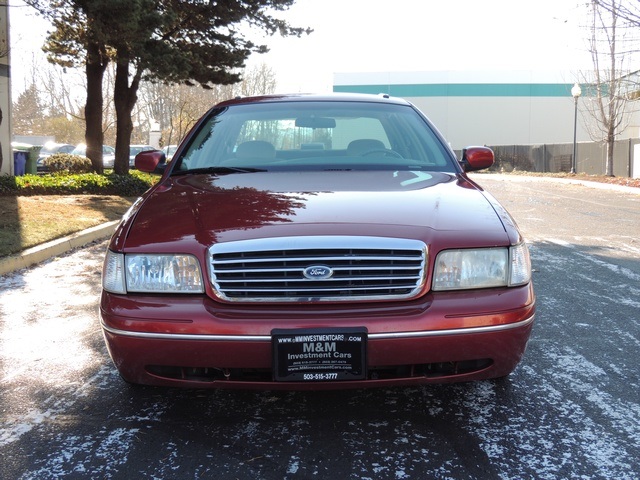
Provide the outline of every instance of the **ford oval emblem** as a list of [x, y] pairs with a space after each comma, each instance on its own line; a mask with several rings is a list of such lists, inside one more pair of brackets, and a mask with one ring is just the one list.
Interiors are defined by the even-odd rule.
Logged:
[[320, 265], [316, 265], [314, 266], [310, 266], [304, 269], [303, 274], [305, 278], [315, 280], [322, 280], [330, 278], [333, 274], [333, 270], [329, 267]]

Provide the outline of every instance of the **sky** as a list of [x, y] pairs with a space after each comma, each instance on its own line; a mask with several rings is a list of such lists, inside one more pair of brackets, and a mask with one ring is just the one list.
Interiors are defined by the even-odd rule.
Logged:
[[[288, 11], [276, 14], [294, 26], [311, 27], [314, 32], [301, 38], [264, 37], [252, 34], [253, 39], [270, 47], [270, 53], [249, 58], [248, 67], [265, 63], [276, 72], [279, 92], [320, 92], [331, 91], [334, 73], [432, 71], [497, 71], [522, 70], [545, 71], [574, 71], [590, 69], [590, 58], [586, 50], [585, 1], [570, 0], [346, 0], [298, 0]], [[12, 75], [14, 95], [22, 91], [33, 65], [45, 62], [41, 48], [48, 27], [45, 21], [33, 15], [32, 10], [20, 0], [10, 0]]]
[[298, 0], [285, 17], [292, 25], [312, 27], [315, 32], [303, 38], [268, 39], [272, 52], [251, 61], [268, 63], [277, 71], [280, 85], [287, 91], [313, 91], [332, 88], [333, 73], [405, 71], [477, 70], [571, 70], [588, 69], [591, 63], [585, 44], [585, 6], [576, 0], [446, 0]]

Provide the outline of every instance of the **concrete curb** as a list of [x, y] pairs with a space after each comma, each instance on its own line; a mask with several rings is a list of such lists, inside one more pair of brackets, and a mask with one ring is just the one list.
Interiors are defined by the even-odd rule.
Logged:
[[116, 220], [72, 234], [68, 236], [39, 245], [26, 250], [18, 254], [0, 258], [0, 276], [20, 269], [25, 268], [53, 257], [64, 253], [75, 248], [83, 246], [93, 241], [110, 237], [118, 224], [120, 220]]

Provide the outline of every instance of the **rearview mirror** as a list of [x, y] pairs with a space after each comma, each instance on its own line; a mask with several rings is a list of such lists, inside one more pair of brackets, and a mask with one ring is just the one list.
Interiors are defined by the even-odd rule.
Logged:
[[318, 128], [336, 128], [336, 122], [334, 118], [329, 118], [321, 117], [312, 116], [308, 117], [300, 117], [295, 120], [295, 127]]

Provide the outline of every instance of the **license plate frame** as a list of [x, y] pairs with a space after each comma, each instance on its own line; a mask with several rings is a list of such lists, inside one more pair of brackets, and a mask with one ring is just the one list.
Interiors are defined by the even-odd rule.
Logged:
[[273, 329], [271, 333], [272, 342], [273, 368], [274, 380], [278, 382], [316, 382], [362, 380], [366, 379], [367, 353], [367, 327], [336, 327], [333, 328]]

